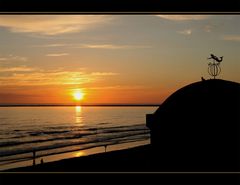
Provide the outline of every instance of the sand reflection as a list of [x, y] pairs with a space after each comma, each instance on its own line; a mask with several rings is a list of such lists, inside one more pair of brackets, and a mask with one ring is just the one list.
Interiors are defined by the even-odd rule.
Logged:
[[77, 157], [84, 156], [86, 154], [82, 151], [77, 151], [79, 152], [76, 152], [74, 156]]

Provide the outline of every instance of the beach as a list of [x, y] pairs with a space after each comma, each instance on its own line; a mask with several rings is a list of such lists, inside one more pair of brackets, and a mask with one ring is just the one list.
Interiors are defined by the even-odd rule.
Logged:
[[71, 159], [65, 159], [48, 163], [38, 164], [34, 166], [23, 167], [6, 170], [8, 172], [132, 172], [147, 171], [152, 170], [153, 165], [149, 163], [149, 155], [150, 155], [149, 151], [150, 145], [143, 145], [145, 146], [140, 146], [132, 148], [108, 152], [86, 156], [70, 158]]
[[145, 145], [132, 148], [98, 154], [95, 154], [87, 156], [79, 157], [41, 164], [34, 166], [11, 169], [1, 173], [1, 181], [4, 184], [39, 184], [43, 185], [50, 184], [149, 184], [224, 184], [237, 184], [239, 181], [239, 174], [229, 173], [215, 173], [203, 172], [185, 171], [184, 166], [181, 166], [182, 169], [178, 171], [170, 166], [170, 168], [165, 164], [159, 165], [159, 163], [154, 162], [154, 158], [152, 158], [151, 147], [150, 145]]

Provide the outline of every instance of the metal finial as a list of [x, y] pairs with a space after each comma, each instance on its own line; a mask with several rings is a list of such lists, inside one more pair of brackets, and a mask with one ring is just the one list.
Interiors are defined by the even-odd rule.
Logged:
[[216, 56], [212, 54], [210, 54], [210, 58], [206, 58], [208, 59], [212, 59], [212, 61], [208, 63], [208, 71], [209, 75], [213, 76], [215, 80], [215, 77], [219, 75], [221, 71], [220, 63], [222, 62], [223, 58], [223, 56], [219, 58]]

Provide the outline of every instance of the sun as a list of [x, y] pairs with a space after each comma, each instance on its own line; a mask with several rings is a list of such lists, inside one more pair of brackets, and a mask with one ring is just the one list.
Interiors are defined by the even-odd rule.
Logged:
[[74, 100], [79, 101], [83, 99], [84, 97], [84, 93], [82, 91], [78, 90], [79, 91], [75, 91], [73, 94], [73, 96]]

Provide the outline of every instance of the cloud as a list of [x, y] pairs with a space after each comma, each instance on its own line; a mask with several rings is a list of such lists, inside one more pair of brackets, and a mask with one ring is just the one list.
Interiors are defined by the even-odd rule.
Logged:
[[204, 28], [204, 31], [209, 33], [210, 32], [211, 32], [213, 28], [214, 27], [210, 25], [206, 25]]
[[89, 76], [81, 72], [71, 71], [50, 71], [44, 70], [46, 71], [41, 70], [43, 71], [37, 71], [30, 73], [12, 73], [12, 74], [8, 76], [4, 76], [0, 77], [0, 84], [10, 86], [10, 85], [19, 86], [33, 86], [52, 85], [81, 84], [89, 82], [92, 80]]
[[69, 55], [69, 53], [54, 53], [50, 54], [45, 55], [51, 57], [56, 57], [65, 56]]
[[184, 35], [191, 35], [192, 34], [192, 30], [190, 29], [185, 29], [187, 30], [179, 31], [177, 32]]
[[105, 76], [108, 76], [117, 75], [117, 73], [109, 72], [89, 72], [87, 73], [84, 68], [81, 68], [73, 70], [60, 69], [54, 70], [48, 70], [36, 68], [31, 68], [24, 66], [19, 67], [5, 68], [0, 68], [0, 72], [7, 72], [9, 73], [1, 76], [0, 77], [0, 85], [9, 86], [31, 86], [54, 85], [76, 85], [89, 83], [97, 81], [101, 79]]
[[72, 33], [94, 28], [97, 26], [105, 24], [110, 22], [113, 18], [113, 16], [99, 15], [16, 15], [1, 15], [0, 18], [0, 27], [4, 27], [8, 29], [12, 32], [39, 33], [37, 34], [48, 35], [55, 35], [68, 33]]
[[4, 57], [2, 57], [4, 56], [0, 57], [0, 61], [27, 61], [27, 58], [25, 57], [20, 56], [9, 55]]
[[69, 46], [69, 44], [55, 43], [56, 44], [51, 44], [39, 45], [35, 45], [32, 47], [60, 47]]
[[94, 49], [136, 49], [147, 48], [151, 48], [151, 46], [145, 45], [124, 45], [108, 44], [66, 44], [58, 43], [54, 43], [52, 44], [40, 45], [36, 45], [32, 47], [60, 47], [77, 48]]
[[113, 86], [109, 86], [93, 87], [89, 87], [86, 89], [101, 90], [110, 90], [108, 89], [115, 90], [134, 90], [145, 89], [148, 87], [138, 85], [134, 85], [130, 86], [126, 85], [117, 85]]
[[223, 35], [223, 40], [228, 41], [233, 41], [240, 42], [240, 35], [225, 35], [224, 37]]
[[205, 15], [155, 15], [157, 16], [164, 19], [175, 21], [185, 21], [200, 20], [204, 20], [209, 18], [209, 16]]
[[98, 76], [109, 76], [118, 75], [118, 73], [108, 72], [95, 72], [91, 73], [91, 75]]
[[36, 69], [24, 66], [19, 66], [21, 67], [0, 67], [0, 72], [26, 72], [33, 71]]
[[83, 48], [96, 49], [132, 49], [147, 48], [151, 48], [151, 46], [135, 45], [121, 45], [105, 44], [82, 44], [84, 45], [80, 45], [79, 48]]

